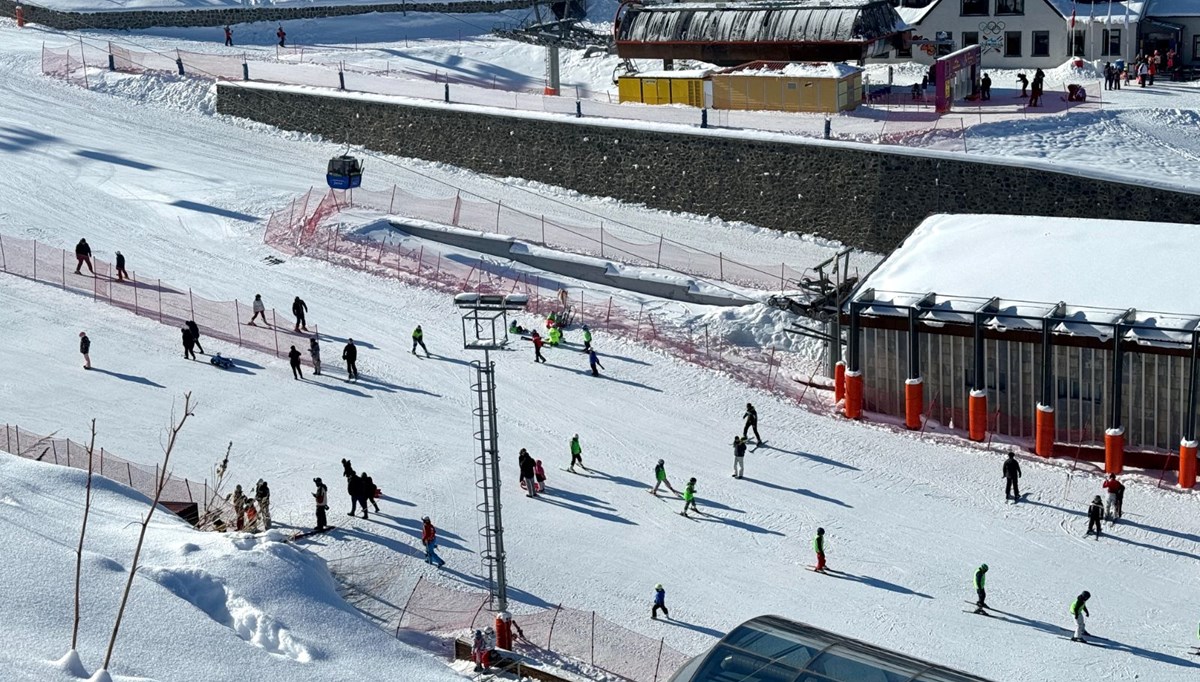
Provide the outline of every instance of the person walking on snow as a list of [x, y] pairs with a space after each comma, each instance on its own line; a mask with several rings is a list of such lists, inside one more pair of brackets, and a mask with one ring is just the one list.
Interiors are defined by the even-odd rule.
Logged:
[[421, 541], [425, 548], [425, 563], [436, 564], [438, 568], [442, 568], [446, 562], [439, 557], [436, 552], [436, 529], [428, 516], [422, 517], [423, 527]]
[[1021, 470], [1018, 462], [1015, 458], [1014, 453], [1010, 452], [1002, 467], [1002, 474], [1006, 481], [1005, 489], [1006, 499], [1020, 500], [1020, 494], [1018, 480], [1021, 476]]
[[235, 529], [239, 531], [243, 530], [245, 521], [246, 497], [241, 486], [237, 485], [231, 496], [231, 501], [235, 514]]
[[286, 47], [286, 33], [280, 24], [277, 30], [276, 35], [278, 39], [278, 47]]
[[657, 613], [660, 609], [669, 621], [670, 619], [669, 612], [665, 604], [665, 590], [662, 584], [656, 584], [654, 590], [655, 592], [651, 615], [651, 619], [657, 619]]
[[1121, 509], [1124, 490], [1125, 486], [1117, 479], [1115, 474], [1109, 474], [1108, 479], [1103, 483], [1102, 487], [1107, 491], [1106, 510], [1106, 517], [1110, 522], [1114, 522], [1121, 517]]
[[1095, 539], [1098, 540], [1101, 534], [1101, 522], [1103, 518], [1104, 510], [1101, 497], [1097, 494], [1089, 506], [1087, 513], [1088, 519], [1088, 529], [1084, 536], [1095, 534]]
[[527, 490], [527, 497], [536, 497], [535, 461], [523, 447], [520, 451], [518, 462], [520, 473], [521, 487]]
[[126, 260], [124, 255], [118, 250], [116, 253], [116, 269], [118, 282], [123, 282], [130, 278], [128, 273], [126, 270]]
[[586, 353], [591, 351], [591, 342], [593, 337], [588, 325], [583, 325], [582, 329], [583, 349]]
[[226, 25], [224, 28], [225, 43], [224, 41], [225, 46], [233, 46], [232, 32], [230, 26]]
[[358, 373], [356, 365], [357, 353], [357, 347], [354, 343], [352, 337], [343, 349], [342, 359], [346, 362], [348, 375], [347, 381], [358, 380]]
[[568, 470], [572, 472], [576, 471], [574, 468], [577, 464], [587, 472], [586, 466], [584, 466], [581, 455], [581, 447], [579, 441], [579, 435], [575, 434], [570, 441], [570, 445], [571, 461]]
[[263, 479], [259, 479], [256, 484], [255, 491], [255, 498], [258, 503], [259, 513], [263, 523], [263, 530], [270, 530], [271, 526], [270, 503], [270, 492], [268, 484]]
[[816, 554], [817, 560], [817, 564], [814, 570], [818, 572], [827, 572], [825, 549], [825, 530], [819, 527], [813, 541], [813, 549]]
[[743, 416], [745, 421], [742, 438], [747, 440], [747, 435], [752, 429], [756, 438], [757, 445], [762, 445], [762, 440], [757, 428], [757, 414], [756, 410], [751, 403], [747, 403], [745, 412]]
[[200, 342], [200, 332], [198, 326], [193, 319], [185, 322], [185, 326], [191, 334], [195, 346], [201, 354], [206, 354]]
[[296, 321], [294, 331], [298, 332], [302, 330], [307, 332], [306, 319], [307, 305], [299, 296], [295, 296], [292, 306], [292, 311]]
[[303, 379], [303, 376], [301, 368], [301, 354], [294, 345], [292, 345], [288, 354], [288, 356], [294, 379], [298, 380]]
[[91, 274], [95, 274], [91, 260], [92, 252], [88, 244], [85, 239], [81, 239], [77, 244], [75, 248], [75, 253], [77, 260], [77, 267], [73, 274], [81, 274], [81, 267], [86, 264]]
[[471, 658], [474, 665], [474, 672], [483, 672], [488, 668], [487, 661], [487, 649], [484, 636], [481, 630], [475, 629], [473, 636], [471, 654]]
[[90, 340], [84, 331], [79, 332], [80, 341], [79, 352], [82, 354], [85, 362], [84, 369], [91, 370], [90, 355]]
[[537, 492], [540, 493], [544, 492], [545, 486], [545, 482], [547, 479], [541, 460], [535, 460], [534, 472], [537, 488]]
[[348, 491], [352, 500], [352, 508], [348, 515], [354, 516], [356, 508], [361, 506], [362, 512], [362, 518], [368, 519], [368, 515], [367, 502], [369, 494], [367, 483], [362, 475], [352, 475], [348, 477]]
[[378, 495], [378, 489], [375, 485], [372, 478], [365, 472], [362, 472], [360, 476], [362, 484], [363, 491], [365, 495], [365, 500], [363, 503], [364, 515], [366, 512], [366, 501], [370, 502], [377, 513], [380, 511], [376, 499]]
[[698, 514], [700, 513], [696, 505], [695, 498], [695, 490], [697, 479], [693, 476], [686, 485], [683, 495], [685, 502], [684, 508], [681, 514], [686, 517], [689, 507]]
[[424, 351], [426, 358], [431, 357], [423, 341], [423, 331], [420, 325], [417, 325], [412, 334], [412, 346], [411, 353], [415, 355], [418, 346]]
[[665, 460], [659, 458], [654, 470], [656, 482], [653, 489], [649, 491], [656, 496], [660, 485], [664, 485], [675, 494], [679, 495], [678, 491], [673, 488], [667, 477], [665, 469]]
[[735, 435], [733, 440], [734, 460], [734, 464], [733, 477], [739, 479], [743, 477], [743, 464], [746, 451], [746, 439], [739, 437]]
[[986, 73], [982, 76], [980, 88], [980, 95], [982, 100], [991, 100], [991, 85], [992, 83], [990, 78]]
[[1085, 616], [1091, 617], [1086, 604], [1091, 595], [1088, 591], [1083, 591], [1072, 604], [1070, 608], [1070, 613], [1074, 616], [1076, 625], [1074, 636], [1070, 639], [1077, 642], [1085, 642], [1084, 637], [1089, 635], [1085, 626]]
[[545, 363], [547, 361], [543, 356], [541, 351], [544, 341], [536, 329], [531, 332], [531, 339], [535, 352], [535, 362]]
[[195, 345], [195, 340], [190, 329], [186, 326], [181, 328], [182, 342], [184, 350], [183, 356], [186, 359], [196, 360], [194, 349]]
[[315, 501], [316, 509], [316, 531], [323, 531], [328, 528], [327, 523], [326, 512], [328, 509], [327, 499], [328, 491], [320, 476], [312, 480], [317, 486], [316, 492], [312, 493]]
[[317, 336], [313, 336], [310, 340], [309, 349], [310, 356], [314, 369], [313, 373], [317, 376], [321, 375], [320, 345]]
[[246, 501], [246, 530], [249, 532], [258, 532], [258, 512], [256, 508], [254, 500], [248, 498]]
[[983, 614], [986, 606], [986, 590], [985, 585], [988, 568], [987, 564], [982, 564], [975, 573], [974, 578], [974, 584], [977, 595], [977, 599], [975, 613]]
[[269, 326], [265, 318], [265, 305], [261, 298], [261, 294], [256, 294], [252, 306], [253, 314], [251, 319], [248, 324], [255, 327], [255, 320], [261, 317], [264, 324]]
[[589, 363], [593, 377], [599, 377], [600, 375], [597, 369], [605, 369], [599, 361], [598, 357], [594, 349], [589, 351]]

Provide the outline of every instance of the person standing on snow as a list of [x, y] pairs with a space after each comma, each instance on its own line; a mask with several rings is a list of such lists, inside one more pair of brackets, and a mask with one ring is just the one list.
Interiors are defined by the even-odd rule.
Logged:
[[987, 608], [986, 601], [986, 590], [985, 585], [988, 568], [988, 564], [982, 564], [975, 573], [974, 578], [974, 584], [977, 595], [977, 599], [975, 613], [984, 613], [984, 609]]
[[319, 476], [313, 480], [317, 487], [316, 492], [312, 493], [316, 506], [316, 531], [323, 531], [328, 528], [327, 524], [326, 511], [328, 510], [327, 497], [328, 493], [327, 488]]
[[545, 486], [545, 482], [547, 479], [541, 460], [535, 460], [534, 471], [537, 488], [537, 492], [541, 493], [544, 492]]
[[231, 28], [228, 24], [224, 28], [225, 43], [224, 41], [225, 46], [233, 46], [233, 41]]
[[415, 355], [418, 346], [424, 351], [426, 358], [431, 357], [423, 341], [423, 331], [420, 325], [417, 325], [412, 334], [412, 346], [411, 353]]
[[288, 354], [288, 356], [294, 379], [298, 380], [303, 378], [301, 367], [301, 354], [294, 345], [292, 345]]
[[575, 433], [570, 442], [571, 461], [568, 470], [572, 472], [576, 471], [573, 467], [577, 464], [587, 472], [586, 466], [584, 466], [581, 455], [581, 447], [579, 441], [579, 435]]
[[683, 495], [685, 501], [685, 505], [681, 514], [686, 517], [689, 507], [698, 514], [700, 513], [696, 505], [695, 498], [695, 489], [697, 481], [696, 477], [691, 477], [685, 488]]
[[536, 329], [531, 332], [531, 339], [535, 352], [535, 362], [545, 363], [547, 361], [543, 356], [541, 351], [544, 341]]
[[195, 345], [195, 340], [190, 329], [186, 326], [181, 328], [182, 344], [184, 349], [183, 356], [186, 359], [196, 360], [194, 349]]
[[263, 522], [263, 530], [270, 530], [271, 526], [270, 503], [270, 491], [267, 483], [263, 479], [259, 479], [256, 484], [255, 491], [255, 498], [258, 503], [260, 516]]
[[1002, 474], [1006, 481], [1005, 491], [1006, 499], [1020, 500], [1020, 494], [1018, 480], [1021, 476], [1021, 470], [1018, 462], [1015, 458], [1014, 453], [1010, 452], [1002, 467]]
[[1098, 540], [1101, 534], [1101, 522], [1103, 518], [1104, 510], [1101, 497], [1097, 494], [1089, 506], [1087, 513], [1088, 519], [1088, 529], [1085, 536], [1095, 533], [1095, 539]]
[[277, 30], [276, 35], [278, 39], [278, 47], [286, 47], [286, 33], [280, 24]]
[[536, 497], [535, 461], [523, 447], [520, 451], [518, 462], [520, 471], [521, 486], [527, 490], [527, 497]]
[[258, 512], [255, 506], [254, 500], [248, 498], [246, 501], [246, 530], [249, 532], [258, 532]]
[[756, 438], [757, 445], [762, 445], [762, 440], [757, 428], [757, 411], [751, 403], [747, 403], [745, 412], [743, 416], [745, 420], [742, 438], [747, 440], [747, 435], [752, 429]]
[[314, 369], [314, 375], [319, 376], [321, 375], [320, 345], [317, 336], [314, 335], [310, 340], [309, 349], [310, 356]]
[[662, 584], [656, 584], [654, 590], [655, 592], [651, 615], [651, 619], [657, 619], [657, 613], [660, 609], [669, 621], [670, 619], [669, 612], [665, 604], [665, 590]]
[[369, 501], [372, 505], [377, 513], [380, 511], [376, 500], [378, 493], [378, 489], [375, 485], [372, 478], [364, 471], [360, 474], [362, 488], [365, 495], [365, 500], [363, 504], [364, 515], [366, 512], [366, 502]]
[[1115, 474], [1109, 474], [1108, 479], [1103, 483], [1102, 487], [1107, 491], [1106, 512], [1106, 517], [1110, 522], [1114, 522], [1121, 517], [1121, 509], [1124, 490], [1125, 486], [1117, 479]]
[[296, 321], [294, 331], [299, 332], [302, 330], [307, 332], [306, 319], [307, 305], [299, 296], [295, 296], [292, 306], [292, 311]]
[[480, 672], [485, 671], [488, 667], [486, 642], [481, 630], [475, 629], [473, 636], [471, 654], [474, 665], [474, 672]]
[[980, 95], [982, 100], [991, 100], [991, 85], [992, 83], [990, 77], [985, 73], [982, 77], [980, 87]]
[[1074, 636], [1070, 639], [1077, 642], [1085, 642], [1084, 637], [1089, 635], [1085, 626], [1085, 616], [1091, 617], [1086, 605], [1091, 596], [1088, 591], [1083, 591], [1071, 605], [1070, 610], [1075, 619], [1076, 626]]
[[84, 369], [91, 370], [90, 355], [90, 340], [84, 331], [79, 332], [80, 341], [79, 352], [82, 354], [85, 362]]
[[[348, 491], [352, 499], [352, 509], [349, 515], [354, 517], [354, 511], [356, 507], [361, 506], [362, 512], [362, 518], [368, 519], [367, 501], [370, 494], [367, 481], [363, 475], [351, 475], [348, 479]], [[373, 483], [369, 486], [373, 489]]]
[[77, 267], [73, 274], [81, 274], [81, 267], [86, 264], [91, 274], [95, 274], [91, 260], [92, 252], [88, 244], [85, 239], [81, 239], [77, 244], [75, 248], [75, 253], [77, 260]]
[[118, 250], [116, 253], [116, 264], [117, 282], [123, 282], [130, 278], [128, 273], [126, 270], [126, 260], [124, 255]]
[[817, 564], [814, 570], [818, 572], [826, 572], [827, 568], [826, 564], [825, 545], [825, 530], [819, 527], [813, 541], [813, 549], [816, 554], [817, 560]]
[[743, 477], [743, 464], [746, 451], [746, 439], [739, 437], [735, 435], [733, 440], [734, 460], [734, 466], [733, 477], [739, 479]]
[[247, 323], [252, 326], [255, 326], [255, 320], [261, 317], [264, 324], [269, 326], [265, 318], [265, 305], [261, 298], [261, 294], [256, 294], [252, 306], [253, 314], [251, 320]]
[[436, 529], [428, 516], [422, 517], [423, 527], [421, 541], [425, 548], [425, 559], [426, 563], [435, 563], [440, 569], [447, 563], [436, 554]]
[[354, 343], [352, 337], [343, 349], [342, 359], [346, 362], [348, 375], [347, 381], [358, 380], [358, 373], [356, 365], [357, 353], [357, 347]]
[[185, 326], [191, 334], [195, 346], [201, 354], [206, 354], [200, 342], [200, 332], [198, 326], [194, 320], [189, 320], [185, 322]]
[[665, 460], [659, 459], [654, 470], [656, 482], [654, 488], [649, 491], [656, 496], [660, 485], [666, 485], [667, 488], [677, 495], [679, 495], [678, 491], [673, 488], [667, 477], [665, 469]]
[[239, 531], [243, 530], [245, 521], [246, 497], [241, 486], [237, 485], [230, 498], [235, 514], [235, 529]]
[[591, 342], [593, 337], [588, 325], [583, 325], [582, 329], [583, 349], [586, 353], [591, 351]]
[[598, 357], [594, 349], [588, 351], [589, 355], [589, 363], [591, 371], [593, 377], [599, 377], [600, 375], [597, 369], [605, 369], [599, 361]]

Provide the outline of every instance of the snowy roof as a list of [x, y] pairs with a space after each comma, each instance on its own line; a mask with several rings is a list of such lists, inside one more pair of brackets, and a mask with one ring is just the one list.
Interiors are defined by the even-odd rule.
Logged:
[[706, 78], [714, 70], [710, 69], [690, 69], [686, 70], [665, 70], [643, 71], [632, 75], [643, 78], [675, 78], [698, 79]]
[[912, 26], [918, 24], [938, 5], [938, 1], [936, 0], [922, 7], [895, 7], [896, 12], [907, 25]]
[[1191, 17], [1200, 16], [1200, 0], [1149, 0], [1149, 7], [1145, 15], [1152, 17]]
[[813, 78], [829, 78], [838, 79], [863, 72], [862, 68], [842, 63], [822, 62], [754, 62], [749, 64], [725, 70], [722, 74], [733, 75]]
[[1190, 331], [1200, 319], [1200, 303], [1180, 277], [1200, 256], [1200, 225], [1066, 218], [985, 215], [935, 215], [925, 220], [864, 281], [857, 292], [860, 299], [868, 288], [876, 290], [874, 300], [862, 310], [866, 315], [900, 315], [923, 299], [923, 319], [938, 322], [971, 322], [975, 311], [992, 302], [986, 325], [1004, 329], [1038, 328], [1038, 324], [1012, 316], [1045, 317], [1062, 301], [1067, 304], [1056, 317], [1055, 333], [1096, 337], [1112, 336], [1108, 326], [1131, 310], [1124, 323], [1138, 325], [1125, 336], [1142, 344], [1190, 342]]
[[865, 42], [892, 35], [906, 25], [887, 0], [793, 0], [786, 2], [689, 3], [655, 5], [632, 5], [620, 18], [617, 25], [618, 41], [647, 42]]

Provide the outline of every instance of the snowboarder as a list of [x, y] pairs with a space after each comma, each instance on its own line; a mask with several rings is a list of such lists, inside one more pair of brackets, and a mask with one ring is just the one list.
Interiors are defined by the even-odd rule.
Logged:
[[533, 330], [531, 334], [531, 340], [533, 344], [535, 352], [535, 362], [545, 363], [546, 361], [541, 352], [541, 349], [543, 345], [543, 340], [537, 330]]
[[1002, 474], [1006, 481], [1006, 485], [1005, 489], [1006, 499], [1020, 500], [1020, 494], [1018, 480], [1021, 476], [1021, 470], [1018, 462], [1015, 458], [1015, 453], [1009, 452], [1002, 468]]
[[974, 580], [974, 584], [977, 595], [977, 599], [975, 613], [983, 614], [986, 607], [986, 592], [985, 585], [988, 568], [988, 564], [982, 564], [975, 573]]
[[317, 336], [314, 336], [310, 338], [309, 351], [314, 370], [314, 375], [319, 376], [321, 375], [320, 345]]
[[81, 267], [86, 264], [91, 274], [95, 274], [91, 260], [92, 252], [88, 244], [85, 239], [81, 239], [77, 244], [75, 248], [75, 253], [77, 260], [77, 266], [74, 274], [81, 274]]
[[317, 487], [316, 492], [312, 493], [316, 506], [316, 531], [324, 531], [327, 527], [326, 511], [328, 510], [327, 497], [327, 486], [324, 485], [321, 478], [318, 477], [313, 480]]
[[756, 410], [751, 403], [747, 403], [745, 412], [743, 416], [745, 421], [742, 438], [746, 439], [749, 431], [753, 430], [758, 445], [762, 445], [762, 440], [757, 428], [757, 414]]
[[579, 435], [575, 433], [570, 442], [571, 461], [568, 470], [574, 472], [575, 465], [578, 464], [582, 469], [587, 470], [582, 461], [581, 452], [581, 447], [579, 441]]
[[79, 352], [82, 354], [85, 362], [84, 369], [91, 370], [90, 357], [90, 340], [84, 331], [79, 332], [80, 341]]
[[378, 493], [378, 489], [373, 482], [373, 480], [366, 472], [362, 472], [360, 477], [365, 500], [362, 505], [365, 515], [366, 511], [366, 502], [369, 501], [372, 505], [377, 513], [380, 511], [376, 500]]
[[657, 613], [660, 609], [669, 621], [670, 619], [669, 612], [665, 604], [665, 590], [662, 584], [656, 584], [654, 590], [655, 592], [651, 615], [652, 619], [657, 619]]
[[538, 493], [544, 492], [545, 486], [545, 482], [547, 479], [541, 460], [536, 460], [534, 468], [535, 479]]
[[535, 461], [523, 447], [520, 451], [518, 461], [520, 472], [520, 484], [527, 492], [527, 497], [536, 497], [535, 465]]
[[598, 369], [605, 369], [604, 367], [600, 362], [594, 349], [588, 351], [589, 355], [589, 363], [591, 370], [592, 376], [596, 377], [600, 376]]
[[280, 24], [277, 30], [276, 35], [278, 39], [278, 47], [286, 47], [286, 33]]
[[696, 477], [692, 477], [686, 485], [683, 497], [685, 501], [685, 505], [683, 511], [681, 512], [684, 517], [688, 516], [687, 512], [689, 507], [698, 514], [701, 512], [699, 512], [695, 502], [695, 489], [697, 481]]
[[1107, 491], [1106, 510], [1106, 517], [1110, 522], [1114, 522], [1121, 517], [1121, 510], [1125, 486], [1117, 479], [1115, 474], [1109, 474], [1108, 479], [1103, 483], [1102, 487]]
[[303, 378], [301, 367], [301, 354], [294, 345], [292, 345], [288, 354], [288, 356], [294, 379], [298, 380]]
[[412, 346], [411, 353], [415, 355], [418, 346], [424, 351], [426, 358], [431, 357], [423, 341], [423, 331], [420, 325], [417, 325], [412, 334]]
[[195, 340], [190, 329], [186, 326], [181, 328], [182, 343], [184, 351], [182, 356], [186, 359], [196, 360], [194, 348], [195, 346]]
[[252, 306], [253, 314], [251, 319], [248, 324], [255, 327], [255, 319], [261, 318], [264, 324], [268, 324], [265, 318], [265, 305], [261, 298], [261, 294], [256, 294]]
[[302, 330], [307, 332], [306, 319], [307, 305], [299, 296], [295, 296], [292, 306], [292, 311], [296, 321], [294, 331], [299, 332]]
[[982, 100], [990, 100], [991, 96], [991, 79], [986, 73], [981, 77], [980, 94]]
[[263, 479], [259, 479], [256, 484], [255, 491], [255, 498], [258, 504], [259, 514], [262, 520], [264, 530], [270, 530], [271, 526], [270, 505], [270, 492], [268, 484]]
[[233, 46], [232, 32], [230, 26], [226, 25], [224, 28], [225, 46]]
[[436, 553], [436, 529], [428, 516], [422, 517], [423, 527], [421, 541], [425, 548], [425, 559], [426, 563], [436, 563], [439, 569], [446, 564]]
[[582, 328], [583, 350], [586, 352], [590, 352], [591, 348], [591, 342], [593, 337], [588, 325], [583, 325]]
[[201, 354], [206, 354], [200, 342], [200, 332], [198, 326], [194, 320], [189, 320], [185, 322], [185, 326], [190, 332], [195, 346]]
[[357, 353], [357, 347], [354, 343], [352, 337], [343, 349], [342, 359], [346, 362], [348, 375], [347, 381], [358, 380], [358, 373], [356, 365]]
[[243, 530], [245, 522], [246, 498], [240, 485], [237, 485], [231, 496], [231, 501], [235, 514], [235, 529], [239, 531]]
[[739, 479], [743, 477], [743, 464], [746, 451], [746, 439], [739, 437], [735, 435], [733, 440], [734, 460], [734, 466], [733, 477]]
[[258, 519], [259, 513], [255, 506], [255, 502], [251, 499], [246, 499], [246, 530], [249, 532], [258, 532]]
[[814, 570], [819, 572], [823, 572], [827, 571], [825, 549], [825, 530], [819, 527], [813, 541], [813, 548], [817, 558], [817, 564]]
[[654, 488], [650, 492], [657, 496], [657, 492], [660, 486], [665, 484], [667, 488], [677, 495], [679, 495], [678, 491], [673, 488], [667, 477], [665, 469], [665, 460], [659, 459], [654, 471], [656, 480]]
[[1084, 637], [1090, 635], [1086, 630], [1084, 617], [1090, 615], [1086, 605], [1091, 596], [1088, 591], [1083, 591], [1071, 605], [1070, 610], [1075, 619], [1076, 626], [1074, 635], [1070, 640], [1078, 642], [1085, 642]]
[[1089, 506], [1087, 513], [1089, 522], [1087, 531], [1085, 537], [1095, 532], [1095, 539], [1098, 540], [1101, 534], [1101, 522], [1104, 512], [1101, 496], [1097, 495]]
[[126, 270], [126, 260], [124, 255], [118, 250], [116, 253], [116, 269], [118, 282], [123, 282], [130, 278]]

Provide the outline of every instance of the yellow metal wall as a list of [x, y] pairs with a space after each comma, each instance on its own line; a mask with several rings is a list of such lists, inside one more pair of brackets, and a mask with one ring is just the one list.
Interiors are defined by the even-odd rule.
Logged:
[[660, 77], [650, 78], [633, 75], [619, 77], [618, 82], [619, 101], [623, 103], [628, 102], [638, 102], [648, 104], [685, 104], [696, 107], [704, 107], [704, 78], [664, 78]]
[[754, 110], [831, 113], [855, 108], [861, 99], [861, 74], [855, 74], [839, 80], [835, 79], [741, 75], [736, 74], [714, 74], [711, 79], [713, 84], [713, 109]]

